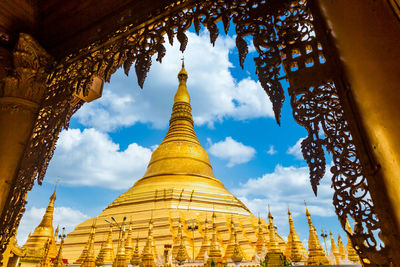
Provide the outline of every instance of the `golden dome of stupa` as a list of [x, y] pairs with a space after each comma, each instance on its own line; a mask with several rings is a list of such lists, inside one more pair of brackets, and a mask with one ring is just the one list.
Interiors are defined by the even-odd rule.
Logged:
[[[254, 250], [257, 239], [257, 224], [258, 218], [254, 217], [244, 204], [226, 189], [221, 181], [215, 178], [208, 155], [197, 138], [194, 130], [190, 102], [190, 97], [186, 85], [188, 75], [182, 63], [182, 68], [178, 75], [179, 86], [174, 98], [174, 102], [168, 131], [162, 142], [153, 153], [144, 176], [140, 179], [129, 189], [114, 201], [98, 215], [95, 242], [95, 250], [97, 254], [109, 232], [109, 226], [104, 220], [113, 217], [119, 222], [125, 216], [132, 221], [133, 235], [139, 237], [139, 249], [141, 253], [148, 239], [149, 221], [153, 227], [152, 236], [154, 260], [163, 255], [165, 245], [178, 246], [179, 221], [182, 221], [184, 245], [187, 250], [189, 260], [197, 257], [203, 242], [204, 234], [208, 232], [204, 230], [205, 220], [215, 211], [218, 242], [224, 252], [231, 236], [231, 220], [237, 230], [237, 238], [243, 251], [244, 258], [249, 260], [254, 257]], [[93, 219], [89, 219], [76, 227], [74, 231], [69, 234], [64, 245], [64, 255], [72, 263], [79, 257], [88, 240]], [[266, 222], [262, 220], [264, 239], [268, 242], [268, 230]], [[113, 239], [115, 252], [118, 244], [118, 231], [113, 231]], [[279, 245], [284, 251], [285, 243], [280, 236], [276, 234]], [[171, 248], [172, 254], [177, 253], [178, 249]]]

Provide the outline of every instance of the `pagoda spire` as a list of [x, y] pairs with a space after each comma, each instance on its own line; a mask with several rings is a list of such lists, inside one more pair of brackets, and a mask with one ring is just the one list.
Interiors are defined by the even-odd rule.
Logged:
[[125, 252], [127, 260], [128, 262], [131, 258], [133, 253], [134, 247], [133, 247], [132, 226], [132, 221], [130, 221], [130, 222], [127, 235], [125, 246]]
[[299, 262], [305, 260], [306, 251], [295, 229], [290, 209], [288, 207], [288, 214], [289, 230], [288, 241], [286, 245], [285, 254], [285, 256], [293, 262]]
[[212, 219], [212, 227], [213, 231], [212, 236], [210, 247], [210, 253], [206, 263], [205, 264], [206, 267], [210, 267], [212, 266], [219, 267], [224, 266], [222, 255], [217, 239], [216, 227], [216, 223], [215, 221], [216, 217], [215, 212], [213, 212]]
[[330, 234], [331, 249], [331, 253], [335, 260], [336, 264], [336, 265], [340, 265], [340, 256], [338, 248], [337, 249], [331, 230], [329, 234]]
[[49, 248], [49, 257], [55, 257], [57, 254], [57, 248], [55, 242], [53, 223], [54, 206], [56, 198], [56, 194], [57, 184], [56, 184], [45, 212], [39, 225], [35, 229], [33, 233], [29, 235], [27, 240], [23, 247], [27, 253], [27, 255], [35, 255], [46, 246], [47, 242], [50, 241]]
[[[353, 246], [349, 237], [349, 236], [348, 236], [347, 241], [346, 247], [348, 260], [349, 260], [354, 263], [359, 263], [360, 261], [359, 257], [356, 252]], [[346, 231], [349, 233], [347, 234], [350, 235], [354, 234], [353, 233], [348, 220], [346, 217]]]
[[346, 251], [341, 238], [340, 233], [338, 236], [338, 244], [340, 259], [344, 260], [346, 256]]
[[308, 247], [309, 253], [307, 263], [307, 265], [330, 265], [330, 263], [326, 256], [326, 255], [320, 243], [318, 236], [316, 232], [316, 229], [312, 223], [311, 219], [311, 215], [307, 207], [306, 208], [306, 214], [308, 222], [309, 228], [309, 232]]
[[231, 256], [231, 260], [236, 264], [236, 267], [239, 267], [240, 262], [243, 260], [243, 255], [242, 250], [238, 242], [237, 238], [237, 234], [235, 229], [233, 226], [232, 230], [234, 234], [234, 243], [233, 252]]
[[269, 231], [269, 237], [268, 250], [265, 259], [266, 266], [272, 267], [275, 266], [284, 266], [284, 256], [277, 243], [275, 235], [275, 228], [273, 222], [273, 218], [269, 210], [268, 214], [269, 222], [269, 227], [268, 225]]
[[238, 257], [242, 255], [241, 252], [239, 244], [237, 242], [237, 236], [234, 222], [233, 221], [232, 215], [231, 214], [230, 223], [230, 237], [225, 252], [223, 259], [226, 261], [226, 260], [230, 260], [235, 252], [235, 246], [239, 246], [238, 247], [240, 254], [236, 255]]
[[[183, 230], [182, 219], [183, 218], [179, 217], [178, 226], [178, 232], [175, 244], [174, 245], [172, 251], [173, 259], [177, 259], [179, 263], [178, 257], [178, 255], [180, 248], [181, 250], [181, 243], [185, 242], [184, 241], [183, 234]], [[185, 252], [185, 259], [189, 258], [188, 257], [188, 254], [185, 247], [183, 247]], [[182, 255], [179, 256], [181, 259], [182, 257]]]
[[208, 221], [207, 216], [205, 219], [203, 228], [204, 228], [202, 244], [198, 254], [196, 258], [196, 260], [204, 261], [204, 259], [205, 253], [209, 254], [210, 246], [210, 241], [208, 237]]
[[155, 261], [153, 251], [153, 247], [152, 224], [152, 218], [151, 220], [150, 218], [148, 235], [146, 243], [143, 249], [140, 265], [142, 267], [155, 267]]
[[133, 266], [138, 266], [140, 264], [140, 260], [139, 245], [139, 237], [138, 235], [136, 241], [136, 245], [135, 247], [131, 258], [130, 261]]
[[262, 227], [261, 218], [258, 218], [257, 238], [256, 245], [256, 255], [261, 256], [265, 252], [264, 235]]
[[103, 243], [99, 253], [96, 259], [96, 264], [100, 266], [106, 264], [112, 264], [114, 260], [114, 253], [112, 235], [112, 230], [113, 226], [110, 224], [107, 238]]
[[179, 230], [180, 232], [180, 241], [176, 257], [176, 261], [177, 261], [179, 266], [182, 266], [183, 264], [187, 259], [187, 254], [186, 247], [184, 245], [182, 233], [182, 228], [181, 225]]
[[88, 248], [86, 253], [86, 257], [82, 260], [81, 267], [94, 267], [96, 266], [95, 261], [96, 260], [94, 250], [95, 235], [96, 225], [97, 218], [95, 218], [92, 224], [91, 231], [88, 242]]
[[[222, 185], [219, 180], [215, 179], [207, 152], [201, 145], [194, 131], [194, 124], [191, 111], [190, 98], [186, 83], [188, 76], [182, 61], [182, 67], [178, 75], [179, 85], [174, 97], [174, 102], [171, 116], [169, 122], [169, 128], [166, 135], [161, 143], [153, 153], [143, 178], [137, 181], [136, 184], [140, 184], [145, 180], [154, 177], [158, 177], [161, 175], [168, 175], [172, 178], [181, 173], [185, 173], [189, 175], [196, 175], [196, 177], [206, 177]], [[190, 146], [190, 149], [183, 149], [181, 148]]]
[[120, 225], [116, 223], [119, 228], [119, 236], [117, 252], [116, 256], [113, 263], [113, 267], [127, 267], [127, 258], [125, 252], [125, 223], [126, 217], [124, 217], [122, 221], [122, 224]]

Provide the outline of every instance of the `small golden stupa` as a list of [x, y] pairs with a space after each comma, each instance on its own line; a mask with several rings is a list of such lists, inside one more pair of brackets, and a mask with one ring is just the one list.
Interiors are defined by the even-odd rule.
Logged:
[[56, 237], [57, 233], [54, 233], [53, 222], [54, 205], [56, 198], [56, 192], [57, 184], [53, 193], [50, 197], [50, 200], [43, 217], [39, 225], [34, 230], [33, 234], [29, 234], [28, 238], [26, 242], [22, 247], [22, 249], [24, 252], [20, 260], [21, 264], [28, 263], [40, 263], [44, 258], [44, 261], [49, 261], [49, 259], [57, 257], [58, 251], [56, 244]]
[[[254, 221], [254, 217], [247, 207], [224, 187], [221, 181], [215, 178], [207, 152], [201, 145], [195, 134], [191, 111], [190, 98], [186, 85], [188, 75], [182, 63], [182, 68], [178, 74], [179, 84], [175, 97], [167, 134], [162, 142], [153, 153], [144, 176], [140, 179], [129, 189], [114, 201], [97, 216], [96, 239], [94, 243], [94, 250], [98, 253], [101, 247], [102, 241], [106, 239], [109, 233], [109, 227], [105, 220], [113, 216], [119, 223], [124, 216], [133, 219], [132, 226], [132, 236], [139, 236], [139, 250], [143, 251], [148, 239], [149, 222], [152, 217], [152, 251], [154, 260], [160, 262], [163, 256], [164, 246], [171, 246], [176, 242], [180, 217], [182, 220], [182, 231], [188, 243], [185, 247], [187, 251], [188, 258], [203, 259], [205, 254], [209, 257], [211, 253], [207, 235], [206, 218], [214, 212], [216, 216], [213, 220], [216, 228], [217, 240], [222, 249], [222, 255], [231, 238], [230, 218], [237, 224], [237, 239], [243, 252], [243, 257], [248, 260], [255, 252], [254, 248], [257, 240], [257, 226]], [[76, 262], [84, 249], [90, 234], [90, 229], [93, 219], [88, 219], [76, 227], [73, 232], [69, 233], [64, 245], [64, 257], [68, 258], [70, 262]], [[112, 240], [115, 249], [118, 243], [118, 235], [114, 230]], [[276, 238], [280, 246], [285, 246], [284, 240], [275, 232]], [[194, 223], [197, 227], [191, 230], [188, 227]], [[263, 225], [267, 225], [265, 221], [261, 220]]]
[[328, 233], [330, 234], [331, 248], [331, 254], [332, 258], [336, 259], [335, 260], [335, 264], [337, 265], [340, 265], [340, 254], [338, 248], [337, 248], [333, 237], [332, 232]]
[[266, 266], [271, 267], [280, 266], [284, 266], [285, 262], [284, 255], [279, 246], [275, 238], [275, 233], [273, 221], [273, 218], [270, 212], [270, 210], [268, 214], [269, 222], [269, 241], [268, 250], [265, 257], [265, 262]]
[[102, 243], [101, 248], [96, 259], [96, 265], [101, 266], [105, 264], [112, 264], [114, 260], [114, 253], [112, 237], [113, 230], [111, 229], [113, 228], [111, 224], [110, 225], [110, 226], [108, 234], [107, 239]]
[[288, 208], [288, 214], [289, 230], [288, 241], [286, 245], [285, 251], [284, 253], [287, 259], [293, 262], [297, 262], [304, 261], [306, 260], [307, 252], [296, 231], [294, 225], [290, 210]]
[[307, 261], [307, 265], [330, 265], [330, 263], [321, 245], [316, 232], [316, 228], [314, 226], [311, 221], [311, 215], [307, 207], [306, 209], [306, 215], [308, 220], [309, 230], [308, 248], [309, 252]]
[[[347, 239], [346, 249], [347, 251], [347, 257], [350, 262], [355, 263], [360, 263], [360, 259], [355, 250], [353, 246], [349, 237]], [[348, 219], [346, 219], [346, 231], [351, 234], [352, 234], [352, 230], [349, 223]]]
[[344, 260], [345, 258], [346, 260], [346, 251], [341, 238], [340, 233], [338, 236], [338, 246], [340, 259]]

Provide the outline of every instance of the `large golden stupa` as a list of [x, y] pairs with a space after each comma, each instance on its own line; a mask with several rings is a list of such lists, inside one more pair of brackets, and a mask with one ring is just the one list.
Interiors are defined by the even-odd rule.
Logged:
[[[174, 98], [174, 103], [168, 131], [163, 141], [153, 153], [144, 176], [100, 213], [97, 218], [94, 248], [96, 256], [109, 233], [109, 225], [105, 220], [114, 217], [116, 221], [121, 222], [125, 216], [132, 227], [133, 237], [139, 239], [139, 249], [141, 253], [148, 239], [150, 221], [152, 221], [153, 254], [156, 261], [163, 255], [165, 245], [175, 247], [171, 252], [177, 254], [180, 236], [180, 221], [188, 260], [202, 258], [205, 251], [204, 246], [204, 240], [211, 239], [211, 224], [206, 222], [206, 218], [210, 222], [213, 212], [215, 212], [216, 234], [221, 253], [224, 253], [231, 237], [232, 221], [237, 232], [237, 239], [245, 259], [250, 260], [256, 257], [256, 247], [260, 240], [258, 233], [262, 234], [265, 248], [269, 239], [268, 224], [264, 221], [254, 217], [247, 207], [224, 187], [223, 183], [214, 177], [212, 167], [206, 150], [202, 147], [197, 138], [193, 126], [189, 94], [186, 85], [188, 75], [182, 63], [182, 68], [178, 75], [179, 86]], [[76, 262], [88, 241], [94, 218], [85, 221], [76, 227], [74, 231], [68, 234], [63, 251], [64, 257], [71, 262]], [[118, 242], [118, 232], [116, 228], [113, 232], [113, 240], [114, 254], [116, 253]], [[285, 246], [285, 241], [276, 233], [278, 243], [283, 252]], [[206, 227], [210, 236], [206, 237]]]

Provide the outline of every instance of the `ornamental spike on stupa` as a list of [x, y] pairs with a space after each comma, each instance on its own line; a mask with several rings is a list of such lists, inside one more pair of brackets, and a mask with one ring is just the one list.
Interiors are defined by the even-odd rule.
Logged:
[[288, 214], [289, 230], [288, 241], [286, 245], [285, 251], [285, 255], [287, 259], [289, 259], [293, 262], [297, 262], [304, 261], [306, 258], [307, 253], [295, 229], [293, 221], [290, 211], [288, 207]]
[[[346, 251], [347, 249], [347, 256], [348, 260], [354, 263], [359, 263], [360, 261], [360, 259], [355, 250], [353, 246], [349, 237], [349, 236], [347, 238]], [[348, 233], [348, 235], [350, 235], [354, 234], [353, 233], [348, 220], [346, 217], [346, 230]]]
[[278, 245], [277, 241], [275, 237], [275, 228], [273, 222], [273, 218], [271, 213], [269, 209], [268, 215], [269, 221], [269, 228], [268, 226], [269, 237], [268, 250], [266, 254], [265, 259], [266, 266], [270, 267], [279, 266], [284, 266], [285, 262], [283, 253], [280, 249]]
[[234, 245], [233, 252], [231, 256], [231, 259], [235, 264], [236, 262], [236, 266], [238, 267], [240, 262], [243, 260], [243, 255], [242, 250], [238, 242], [237, 237], [237, 233], [235, 229], [233, 227], [234, 239]]
[[309, 230], [308, 248], [309, 252], [307, 261], [307, 265], [330, 265], [330, 263], [320, 243], [318, 236], [316, 232], [316, 229], [312, 223], [311, 219], [311, 215], [306, 205], [306, 214], [308, 222]]
[[346, 251], [341, 238], [340, 233], [338, 236], [338, 247], [339, 251], [340, 259], [344, 260], [346, 257]]
[[48, 256], [51, 258], [55, 258], [58, 250], [56, 244], [56, 240], [54, 234], [53, 221], [54, 207], [56, 196], [57, 184], [56, 184], [45, 212], [39, 225], [35, 229], [33, 233], [29, 235], [27, 241], [22, 247], [25, 251], [25, 255], [21, 258], [23, 262], [25, 258], [29, 261], [36, 260], [40, 261], [43, 256], [44, 249], [48, 241], [50, 241], [48, 251]]
[[[180, 216], [178, 223], [178, 233], [175, 244], [173, 245], [172, 254], [174, 259], [177, 259], [179, 251], [179, 249], [183, 249], [182, 248], [181, 244], [184, 243], [183, 230], [183, 226], [182, 219]], [[188, 257], [188, 254], [185, 246], [183, 246], [183, 247], [185, 254], [185, 261]], [[182, 259], [182, 255], [178, 256]], [[177, 261], [179, 262], [178, 259]]]
[[263, 230], [262, 227], [261, 218], [258, 218], [257, 236], [256, 247], [256, 253], [259, 257], [260, 256], [264, 253], [265, 253], [264, 236]]
[[129, 226], [125, 243], [125, 252], [127, 260], [128, 262], [131, 258], [133, 253], [134, 248], [133, 245], [133, 240], [132, 220], [129, 225]]
[[94, 249], [95, 240], [96, 226], [96, 219], [94, 219], [93, 222], [91, 229], [91, 234], [88, 241], [88, 247], [85, 258], [82, 260], [81, 267], [94, 267], [96, 266], [95, 261], [96, 261]]
[[182, 234], [182, 226], [180, 229], [180, 236], [181, 236], [179, 245], [176, 257], [175, 258], [178, 263], [179, 266], [182, 266], [183, 264], [187, 259], [187, 251], [183, 241]]
[[110, 224], [108, 233], [107, 237], [104, 241], [100, 250], [97, 258], [96, 259], [96, 265], [101, 266], [105, 264], [112, 264], [114, 260], [114, 253], [112, 237], [113, 237], [113, 233], [112, 228], [113, 228], [112, 224]]
[[124, 217], [122, 221], [121, 225], [119, 225], [120, 229], [119, 230], [119, 239], [117, 251], [113, 264], [113, 267], [127, 267], [127, 260], [128, 262], [125, 252], [125, 233], [126, 235], [125, 223], [126, 217]]
[[331, 250], [331, 254], [332, 256], [335, 260], [336, 265], [340, 265], [340, 256], [338, 248], [337, 249], [331, 230], [329, 234], [330, 234]]
[[210, 253], [206, 263], [205, 264], [206, 267], [210, 267], [212, 266], [219, 267], [224, 266], [224, 262], [222, 258], [222, 255], [219, 244], [217, 240], [216, 218], [216, 216], [215, 211], [213, 211], [212, 218], [212, 230], [213, 230], [211, 242], [210, 247]]
[[140, 267], [155, 267], [155, 260], [153, 252], [152, 241], [152, 218], [149, 223], [149, 229], [147, 238], [146, 243], [143, 249], [141, 258]]
[[231, 259], [232, 255], [233, 255], [235, 246], [235, 241], [237, 244], [237, 239], [235, 227], [232, 216], [231, 215], [230, 222], [230, 236], [228, 244], [225, 251], [223, 259], [226, 261]]
[[140, 264], [140, 260], [139, 243], [139, 236], [137, 236], [136, 243], [132, 256], [130, 260], [131, 264], [134, 266], [138, 266]]
[[208, 221], [207, 216], [206, 216], [203, 227], [204, 231], [203, 235], [202, 242], [199, 252], [196, 258], [196, 260], [200, 261], [204, 261], [205, 257], [205, 254], [209, 255], [210, 247], [210, 241], [208, 235]]

